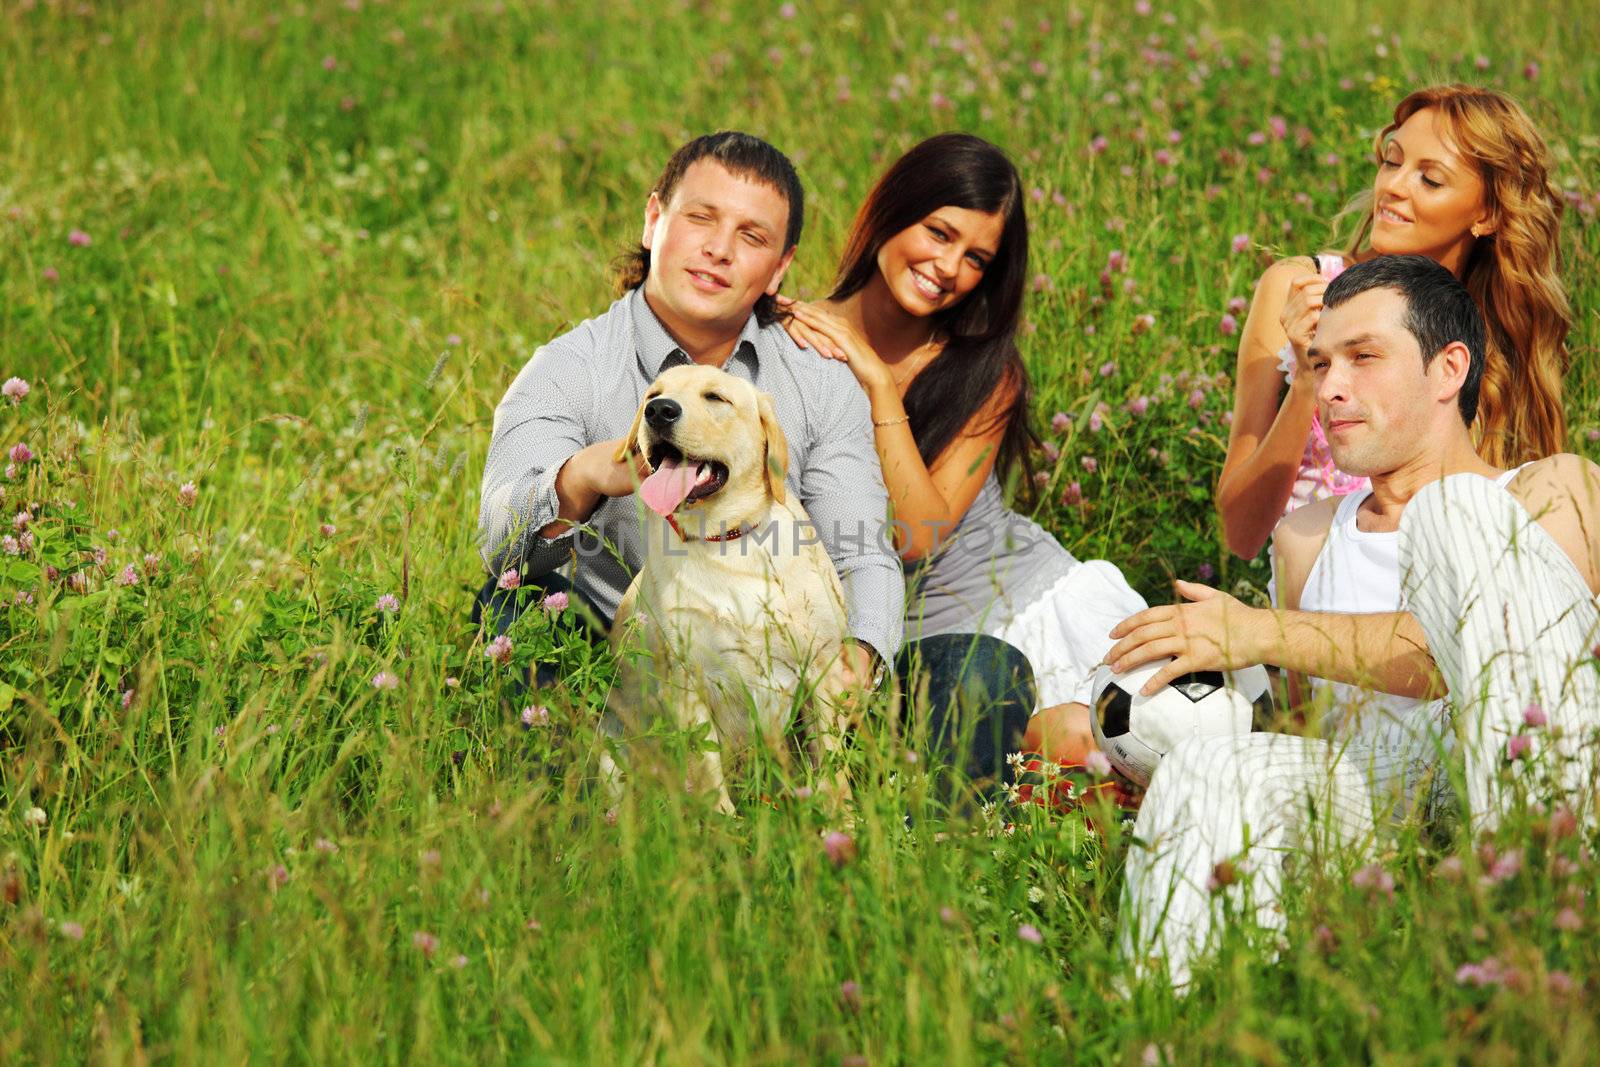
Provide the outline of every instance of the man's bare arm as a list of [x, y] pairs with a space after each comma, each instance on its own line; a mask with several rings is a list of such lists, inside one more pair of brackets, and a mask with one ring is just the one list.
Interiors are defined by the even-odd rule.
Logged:
[[1402, 612], [1359, 615], [1250, 608], [1223, 592], [1195, 583], [1177, 582], [1177, 591], [1191, 603], [1150, 608], [1121, 622], [1109, 635], [1118, 641], [1105, 658], [1119, 673], [1166, 656], [1174, 659], [1143, 687], [1147, 695], [1183, 674], [1205, 670], [1230, 670], [1260, 663], [1380, 691], [1421, 698], [1441, 697], [1446, 691], [1434, 665], [1423, 631], [1412, 615]]
[[1430, 699], [1445, 696], [1446, 689], [1436, 669], [1421, 626], [1410, 613], [1353, 614], [1295, 611], [1263, 611], [1255, 621], [1263, 654], [1256, 662], [1271, 663], [1290, 671], [1403, 696]]

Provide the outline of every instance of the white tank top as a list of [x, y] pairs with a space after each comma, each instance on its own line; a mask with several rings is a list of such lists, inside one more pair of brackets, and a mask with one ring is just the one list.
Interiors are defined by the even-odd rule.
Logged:
[[[1371, 492], [1371, 488], [1342, 497], [1322, 548], [1309, 573], [1300, 600], [1300, 610], [1349, 614], [1389, 613], [1402, 610], [1398, 531], [1361, 531], [1357, 525], [1359, 509]], [[1320, 710], [1317, 722], [1322, 736], [1340, 738], [1381, 733], [1396, 720], [1425, 702], [1416, 698], [1377, 692], [1311, 676], [1313, 707]], [[1503, 472], [1494, 483], [1504, 488], [1522, 468]]]

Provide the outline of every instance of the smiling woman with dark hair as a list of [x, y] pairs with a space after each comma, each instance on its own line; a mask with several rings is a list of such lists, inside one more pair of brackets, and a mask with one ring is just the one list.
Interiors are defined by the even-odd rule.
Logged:
[[896, 522], [897, 548], [909, 573], [907, 638], [986, 635], [1025, 655], [1037, 684], [1037, 707], [1024, 708], [1025, 746], [1062, 760], [1079, 761], [1093, 748], [1086, 704], [1095, 667], [1111, 643], [1105, 634], [1127, 613], [1145, 605], [1109, 562], [1075, 560], [1049, 533], [1004, 506], [1001, 482], [1019, 464], [1026, 466], [1030, 382], [1016, 342], [1027, 274], [1028, 234], [1021, 180], [1003, 151], [973, 135], [950, 133], [923, 140], [892, 165], [869, 194], [855, 220], [831, 296], [815, 305], [780, 299], [792, 336], [825, 357], [846, 362], [870, 399], [877, 447]]

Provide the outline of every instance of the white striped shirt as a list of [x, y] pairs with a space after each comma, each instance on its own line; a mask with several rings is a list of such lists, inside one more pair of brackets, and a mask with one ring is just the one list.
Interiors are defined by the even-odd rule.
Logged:
[[[514, 380], [495, 412], [493, 435], [483, 477], [479, 520], [480, 554], [493, 575], [515, 565], [525, 578], [536, 578], [572, 562], [574, 587], [611, 617], [646, 554], [634, 497], [604, 498], [584, 526], [550, 540], [537, 535], [559, 515], [555, 479], [566, 459], [593, 443], [625, 437], [649, 385], [666, 368], [691, 362], [649, 308], [640, 288], [620, 297], [608, 310], [538, 349]], [[891, 660], [901, 644], [905, 589], [902, 569], [884, 528], [889, 504], [875, 447], [868, 400], [848, 367], [798, 348], [780, 326], [760, 327], [752, 314], [723, 369], [769, 393], [790, 448], [786, 484], [807, 511], [842, 580], [852, 635]]]

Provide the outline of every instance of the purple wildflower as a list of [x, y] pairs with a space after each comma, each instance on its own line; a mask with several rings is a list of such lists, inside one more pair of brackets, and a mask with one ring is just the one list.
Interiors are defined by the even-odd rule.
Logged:
[[857, 856], [857, 847], [852, 837], [847, 833], [840, 831], [831, 831], [823, 837], [823, 847], [828, 858], [836, 868], [842, 868]]
[[1508, 976], [1507, 970], [1495, 956], [1488, 956], [1480, 963], [1463, 964], [1458, 970], [1455, 977], [1458, 984], [1483, 987], [1503, 984]]
[[487, 645], [484, 655], [494, 660], [502, 666], [510, 662], [513, 650], [513, 643], [507, 635], [499, 634]]
[[856, 1013], [860, 1011], [862, 1000], [860, 987], [858, 983], [852, 980], [846, 980], [839, 986], [839, 1001], [844, 1008], [852, 1013]]
[[1483, 880], [1488, 885], [1495, 885], [1511, 880], [1520, 872], [1523, 862], [1522, 852], [1517, 849], [1510, 849], [1494, 860]]
[[1351, 877], [1351, 883], [1355, 888], [1363, 890], [1374, 896], [1383, 895], [1393, 899], [1395, 884], [1393, 877], [1385, 868], [1378, 864], [1370, 864], [1357, 870]]

